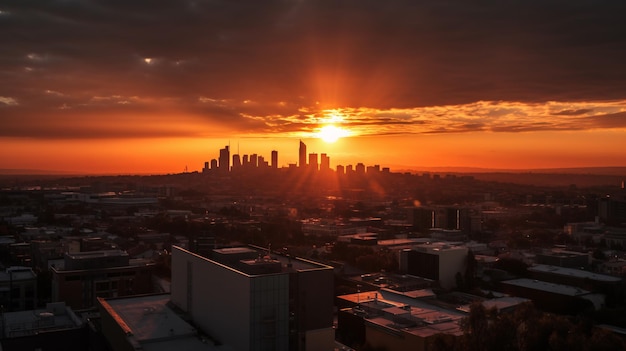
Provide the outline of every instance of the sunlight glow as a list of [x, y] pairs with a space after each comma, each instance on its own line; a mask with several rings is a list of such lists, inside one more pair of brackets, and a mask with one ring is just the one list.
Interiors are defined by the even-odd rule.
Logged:
[[338, 140], [339, 138], [348, 136], [349, 132], [342, 128], [338, 127], [334, 125], [326, 125], [319, 130], [318, 135], [319, 138], [328, 143], [332, 143]]

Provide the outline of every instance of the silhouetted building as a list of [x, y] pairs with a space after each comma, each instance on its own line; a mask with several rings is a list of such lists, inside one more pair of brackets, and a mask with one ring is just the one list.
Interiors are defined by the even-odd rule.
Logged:
[[233, 157], [233, 163], [232, 167], [233, 169], [237, 169], [241, 167], [242, 164], [241, 163], [240, 155], [238, 154], [234, 154]]
[[615, 193], [611, 194], [599, 199], [598, 210], [599, 219], [610, 225], [619, 225], [626, 222], [626, 190], [622, 189]]
[[330, 170], [330, 160], [326, 153], [322, 153], [320, 156], [320, 170], [322, 171], [326, 171]]
[[248, 166], [254, 168], [258, 167], [258, 155], [256, 154], [251, 154], [250, 157]]
[[357, 174], [365, 174], [365, 165], [362, 163], [358, 163], [355, 168], [355, 170]]
[[309, 168], [316, 171], [318, 170], [318, 158], [316, 153], [310, 153], [309, 156]]
[[171, 299], [174, 304], [189, 314], [195, 325], [234, 350], [332, 350], [334, 341], [333, 318], [333, 267], [294, 257], [271, 254], [260, 248], [242, 247], [219, 249], [214, 250], [212, 259], [197, 255], [174, 245], [172, 252], [172, 288]]
[[275, 169], [278, 168], [278, 151], [274, 150], [272, 151], [271, 152], [271, 167]]
[[413, 227], [413, 228], [422, 232], [425, 232], [429, 229], [434, 227], [434, 210], [430, 208], [420, 207], [410, 207], [408, 210], [408, 221]]
[[307, 165], [306, 161], [307, 153], [306, 144], [305, 144], [301, 141], [300, 140], [299, 147], [299, 167], [302, 168], [306, 166]]
[[226, 146], [222, 149], [220, 149], [219, 158], [219, 168], [222, 173], [226, 173], [229, 172], [230, 168], [230, 155], [229, 146]]

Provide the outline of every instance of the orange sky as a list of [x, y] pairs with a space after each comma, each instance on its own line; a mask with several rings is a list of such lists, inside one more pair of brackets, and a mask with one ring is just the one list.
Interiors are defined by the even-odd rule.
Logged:
[[[309, 152], [329, 154], [332, 166], [362, 163], [395, 169], [424, 169], [432, 167], [473, 167], [507, 169], [607, 166], [626, 166], [626, 50], [626, 23], [621, 16], [626, 10], [626, 3], [577, 0], [559, 4], [518, 1], [474, 5], [461, 1], [311, 1], [201, 1], [68, 2], [52, 0], [45, 3], [16, 2], [0, 6], [0, 169], [64, 171], [82, 173], [175, 173], [202, 169], [204, 162], [218, 157], [219, 149], [230, 142], [232, 153], [264, 155], [269, 160], [271, 150], [278, 150], [280, 166], [297, 162], [298, 139], [307, 142]], [[317, 136], [319, 129], [331, 123], [350, 134], [334, 143], [322, 142]]]

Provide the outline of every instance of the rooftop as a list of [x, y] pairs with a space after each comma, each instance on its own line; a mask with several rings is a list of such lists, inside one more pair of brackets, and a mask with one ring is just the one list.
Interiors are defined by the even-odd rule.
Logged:
[[558, 284], [542, 281], [524, 278], [505, 281], [501, 283], [511, 285], [537, 290], [553, 293], [569, 296], [580, 296], [585, 295], [590, 293], [590, 292], [579, 288], [567, 285]]
[[118, 250], [107, 250], [95, 251], [77, 252], [73, 252], [67, 253], [67, 256], [75, 260], [80, 259], [90, 259], [100, 257], [107, 257], [126, 256], [128, 255], [125, 251], [117, 249]]
[[599, 274], [587, 271], [577, 269], [561, 267], [560, 266], [544, 265], [539, 264], [539, 265], [530, 266], [527, 270], [536, 272], [549, 273], [562, 276], [570, 276], [585, 279], [589, 279], [594, 281], [609, 282], [619, 282], [622, 280], [621, 278], [608, 275]]
[[72, 310], [63, 303], [56, 303], [48, 303], [45, 309], [11, 312], [5, 312], [0, 323], [4, 323], [2, 329], [5, 335], [0, 335], [0, 338], [5, 337], [19, 337], [37, 334], [40, 332], [80, 327], [83, 322], [74, 314]]
[[140, 345], [141, 350], [154, 351], [178, 349], [191, 350], [218, 350], [211, 341], [199, 335], [198, 331], [184, 320], [173, 310], [169, 307], [170, 295], [165, 293], [158, 295], [152, 295], [123, 298], [99, 299], [100, 303], [125, 331], [128, 337]]
[[33, 270], [29, 267], [15, 266], [7, 268], [5, 272], [0, 272], [0, 281], [15, 281], [35, 279], [37, 277]]

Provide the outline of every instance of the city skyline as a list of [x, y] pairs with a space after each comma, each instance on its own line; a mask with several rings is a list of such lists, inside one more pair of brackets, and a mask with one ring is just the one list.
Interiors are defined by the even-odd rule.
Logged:
[[218, 157], [211, 152], [229, 144], [242, 146], [236, 153], [264, 155], [269, 161], [272, 149], [280, 153], [278, 168], [301, 162], [296, 143], [301, 139], [314, 153], [331, 155], [331, 167], [356, 163], [379, 164], [398, 170], [452, 167], [523, 169], [626, 166], [626, 69], [626, 24], [621, 17], [626, 5], [618, 0], [599, 3], [589, 0], [541, 3], [517, 1], [486, 4], [415, 1], [292, 1], [243, 2], [213, 1], [64, 2], [55, 0], [44, 3], [20, 2], [0, 5], [0, 80], [0, 148], [0, 168], [93, 174], [158, 174], [200, 170], [205, 161]]

